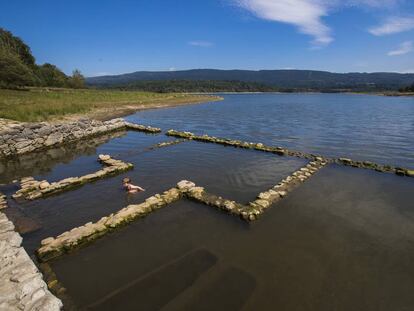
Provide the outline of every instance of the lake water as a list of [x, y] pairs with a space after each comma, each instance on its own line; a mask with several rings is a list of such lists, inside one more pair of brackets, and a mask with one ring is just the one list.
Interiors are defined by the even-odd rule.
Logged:
[[271, 145], [282, 146], [301, 151], [336, 157], [348, 157], [381, 163], [414, 168], [414, 97], [392, 97], [345, 94], [252, 94], [250, 95], [223, 95], [225, 100], [221, 102], [158, 110], [143, 111], [128, 118], [133, 121], [158, 125], [163, 128], [190, 131], [199, 134], [206, 133], [217, 136], [265, 143]]
[[[88, 246], [50, 263], [77, 308], [97, 310], [275, 310], [414, 310], [414, 179], [330, 164], [269, 210], [256, 222], [248, 224], [235, 217], [198, 203], [182, 200], [116, 231]], [[31, 175], [53, 181], [98, 170], [101, 166], [96, 160], [98, 154], [107, 153], [135, 165], [134, 170], [114, 177], [101, 180], [71, 191], [31, 202], [17, 203], [10, 200], [10, 208], [5, 211], [23, 233], [23, 245], [32, 254], [43, 238], [56, 235], [119, 210], [129, 204], [138, 203], [151, 195], [172, 188], [180, 179], [189, 179], [213, 193], [245, 203], [305, 164], [306, 160], [198, 142], [187, 142], [164, 148], [149, 150], [154, 144], [174, 139], [161, 134], [151, 135], [134, 132], [122, 132], [1, 162], [0, 190], [10, 195], [18, 188], [9, 181], [19, 177]], [[225, 101], [157, 110], [143, 111], [128, 117], [130, 121], [161, 127], [264, 143], [332, 156], [344, 156], [413, 168], [414, 99], [356, 95], [284, 94], [225, 95]], [[126, 175], [148, 191], [129, 196], [122, 190], [121, 181]]]

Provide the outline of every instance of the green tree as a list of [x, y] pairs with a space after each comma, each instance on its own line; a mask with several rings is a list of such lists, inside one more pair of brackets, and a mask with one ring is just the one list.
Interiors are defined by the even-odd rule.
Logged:
[[7, 51], [18, 56], [24, 64], [31, 67], [35, 66], [35, 59], [32, 54], [29, 46], [26, 45], [20, 38], [15, 36], [10, 32], [0, 27], [0, 50]]
[[70, 87], [78, 89], [79, 88], [84, 88], [85, 86], [85, 79], [83, 75], [81, 74], [80, 70], [76, 69], [73, 72], [71, 77], [69, 77], [68, 83]]
[[9, 52], [5, 50], [0, 49], [0, 88], [12, 88], [26, 86], [35, 85], [38, 81], [33, 73], [32, 69], [27, 66], [19, 57], [18, 55]]
[[47, 63], [44, 64], [40, 66], [37, 66], [36, 73], [39, 79], [42, 86], [55, 87], [66, 87], [68, 84], [68, 77], [58, 68], [54, 65]]

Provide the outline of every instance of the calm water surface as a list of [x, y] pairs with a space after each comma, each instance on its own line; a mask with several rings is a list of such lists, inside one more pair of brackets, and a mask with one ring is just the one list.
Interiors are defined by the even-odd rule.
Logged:
[[[52, 262], [52, 266], [78, 308], [96, 310], [316, 310], [369, 310], [398, 311], [414, 310], [414, 179], [345, 167], [329, 165], [265, 213], [259, 221], [249, 224], [210, 207], [185, 200], [180, 201], [110, 234], [86, 247]], [[305, 160], [199, 142], [186, 142], [166, 148], [150, 150], [151, 145], [174, 139], [163, 135], [150, 135], [134, 132], [121, 132], [5, 161], [0, 164], [0, 190], [11, 196], [18, 188], [11, 180], [28, 175], [52, 181], [93, 172], [101, 168], [96, 159], [98, 154], [107, 153], [135, 165], [134, 170], [118, 176], [101, 180], [62, 194], [30, 202], [18, 203], [11, 201], [6, 212], [23, 234], [23, 246], [32, 254], [43, 238], [56, 235], [119, 210], [129, 204], [139, 203], [151, 195], [172, 188], [180, 179], [190, 179], [213, 193], [242, 202], [247, 202], [305, 164]], [[409, 167], [413, 167], [414, 99], [353, 95], [294, 94], [290, 95], [226, 95], [222, 102], [140, 112], [127, 118], [133, 121], [150, 125], [259, 142], [332, 156], [344, 156]], [[134, 195], [125, 194], [121, 186], [121, 179], [127, 175], [148, 191]]]
[[140, 112], [128, 118], [133, 121], [158, 125], [166, 129], [173, 128], [179, 130], [185, 130], [200, 134], [206, 133], [218, 136], [245, 140], [287, 147], [301, 151], [336, 157], [344, 156], [364, 160], [370, 160], [380, 163], [414, 168], [414, 97], [397, 97], [339, 94], [245, 94], [241, 95], [223, 95], [225, 101], [159, 110], [151, 110]]
[[[135, 310], [143, 306], [145, 310], [359, 310], [411, 310], [414, 306], [414, 211], [410, 203], [414, 199], [413, 180], [340, 167], [327, 167], [277, 206], [271, 209], [257, 222], [250, 225], [206, 206], [183, 200], [102, 239], [90, 246], [54, 262], [53, 267], [79, 306], [99, 310], [110, 310], [122, 304], [122, 310]], [[215, 261], [202, 270], [199, 266], [210, 260], [211, 255]], [[189, 254], [189, 260], [182, 259], [183, 254]], [[158, 293], [156, 299], [151, 295], [154, 291]]]

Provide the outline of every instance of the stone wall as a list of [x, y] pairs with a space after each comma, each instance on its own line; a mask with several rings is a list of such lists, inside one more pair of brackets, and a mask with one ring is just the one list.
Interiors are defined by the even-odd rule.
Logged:
[[62, 309], [62, 302], [57, 298], [51, 294], [39, 271], [24, 249], [21, 245], [22, 239], [20, 235], [14, 231], [14, 226], [4, 213], [0, 212], [0, 306], [0, 310], [45, 310], [52, 311]]
[[369, 169], [381, 172], [394, 173], [400, 176], [414, 177], [414, 171], [406, 168], [396, 167], [374, 163], [370, 161], [357, 161], [346, 158], [342, 158], [334, 159], [318, 155], [291, 150], [281, 147], [277, 147], [267, 146], [261, 143], [246, 142], [238, 140], [234, 140], [225, 138], [219, 138], [207, 135], [196, 135], [190, 132], [182, 132], [170, 129], [165, 135], [181, 138], [209, 143], [222, 144], [220, 145], [231, 146], [239, 148], [252, 149], [265, 152], [269, 152], [281, 155], [285, 155], [298, 157], [307, 159], [316, 160], [320, 159], [329, 163], [337, 163], [337, 164], [349, 166], [357, 168]]
[[7, 208], [7, 199], [5, 195], [0, 192], [0, 210]]
[[246, 205], [211, 194], [205, 191], [204, 187], [197, 187], [194, 183], [187, 181], [183, 181], [178, 184], [178, 186], [185, 196], [188, 198], [199, 202], [225, 211], [248, 221], [252, 221], [257, 220], [259, 216], [263, 214], [270, 206], [286, 196], [290, 192], [309, 178], [328, 163], [322, 160], [316, 160], [318, 161], [313, 161], [288, 176], [272, 188], [259, 194], [255, 200]]
[[63, 144], [43, 150], [39, 150], [10, 158], [4, 158], [0, 160], [0, 183], [9, 183], [31, 175], [45, 175], [52, 171], [57, 164], [64, 163], [68, 163], [81, 156], [95, 156], [97, 152], [97, 148], [101, 145], [108, 142], [113, 139], [125, 136], [128, 131], [122, 130], [104, 134], [99, 136], [89, 138], [85, 140], [80, 140], [67, 144]]
[[74, 249], [80, 246], [88, 243], [104, 235], [114, 229], [138, 218], [143, 217], [152, 212], [180, 199], [182, 194], [179, 189], [175, 188], [170, 189], [162, 194], [157, 194], [146, 199], [142, 204], [130, 205], [113, 214], [102, 218], [98, 221], [94, 223], [91, 222], [63, 233], [55, 238], [52, 237], [42, 240], [41, 246], [36, 252], [39, 260], [44, 262], [57, 257]]
[[118, 130], [127, 129], [153, 133], [158, 133], [162, 131], [158, 128], [149, 127], [130, 123], [120, 118], [102, 122], [88, 119], [82, 119], [75, 122], [58, 124], [44, 123], [23, 123], [4, 128], [0, 133], [0, 157], [9, 157], [47, 148], [61, 144], [70, 142]]
[[39, 181], [34, 179], [33, 177], [25, 177], [20, 180], [20, 188], [12, 197], [17, 200], [21, 198], [28, 200], [34, 200], [49, 195], [56, 194], [87, 183], [103, 178], [124, 172], [133, 168], [133, 164], [114, 159], [107, 155], [99, 155], [98, 159], [105, 167], [99, 171], [78, 177], [71, 177], [55, 182], [50, 183], [46, 180]]
[[241, 204], [206, 192], [203, 187], [198, 187], [192, 181], [183, 180], [177, 183], [177, 187], [164, 192], [163, 194], [157, 194], [146, 199], [143, 203], [135, 205], [130, 205], [113, 214], [102, 218], [98, 221], [94, 223], [90, 222], [84, 225], [63, 233], [56, 237], [50, 237], [42, 240], [40, 248], [36, 252], [38, 259], [43, 263], [60, 256], [97, 239], [118, 227], [128, 223], [138, 218], [146, 216], [153, 211], [166, 206], [184, 197], [200, 202], [207, 205], [221, 209], [239, 217], [247, 221], [255, 221], [269, 207], [274, 203], [285, 196], [296, 187], [304, 182], [328, 163], [322, 160], [313, 161], [284, 179], [271, 189], [259, 194], [256, 200], [246, 205]]

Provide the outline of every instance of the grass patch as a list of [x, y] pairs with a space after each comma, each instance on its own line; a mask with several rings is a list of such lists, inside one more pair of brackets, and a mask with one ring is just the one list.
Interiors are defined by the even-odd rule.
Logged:
[[130, 91], [108, 90], [100, 90], [84, 89], [80, 90], [68, 89], [54, 89], [32, 88], [27, 90], [8, 90], [0, 89], [0, 118], [26, 122], [35, 122], [51, 120], [71, 115], [86, 114], [98, 111], [107, 110], [107, 112], [128, 107], [150, 107], [162, 105], [168, 106], [177, 104], [191, 103], [204, 101], [215, 100], [213, 97], [192, 95], [177, 93], [157, 93]]

